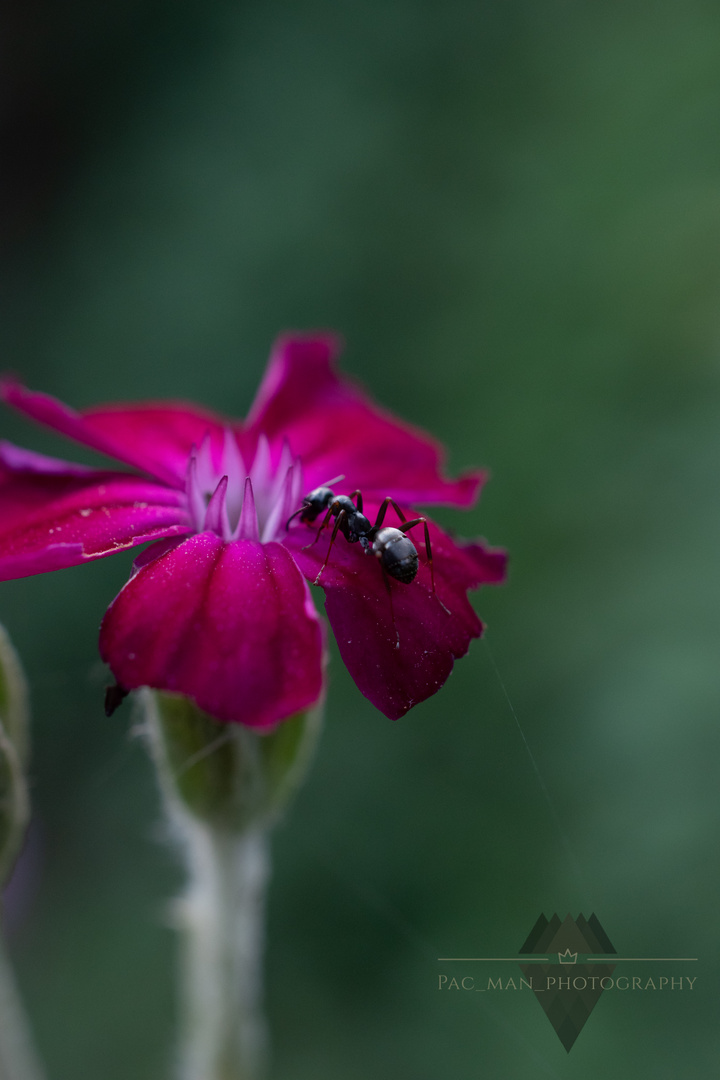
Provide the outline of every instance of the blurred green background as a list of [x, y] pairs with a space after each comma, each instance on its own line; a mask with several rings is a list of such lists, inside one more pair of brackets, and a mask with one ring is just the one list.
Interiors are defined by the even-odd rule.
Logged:
[[[718, 453], [720, 449], [720, 8], [698, 0], [634, 3], [546, 0], [245, 3], [147, 0], [115, 5], [10, 1], [4, 6], [3, 366], [78, 407], [106, 400], [180, 395], [239, 416], [250, 403], [274, 335], [287, 328], [336, 327], [348, 341], [343, 364], [389, 408], [436, 433], [450, 448], [453, 471], [479, 463], [493, 472], [478, 510], [436, 513], [442, 522], [511, 550], [510, 583], [477, 599], [490, 628], [437, 697], [392, 725], [361, 697], [334, 655], [327, 727], [314, 772], [275, 841], [267, 992], [274, 1046], [274, 1080], [494, 1078], [707, 1078], [718, 1061]], [[53, 1079], [154, 1080], [169, 1074], [174, 1018], [174, 944], [165, 909], [181, 878], [162, 836], [154, 781], [126, 706], [107, 721], [100, 708], [106, 675], [97, 657], [96, 631], [105, 606], [126, 579], [132, 557], [128, 556], [1, 586], [0, 612], [27, 666], [34, 701], [34, 832], [10, 895], [10, 947]], [[521, 995], [438, 993], [436, 957], [516, 954], [540, 913], [596, 913], [621, 956], [699, 956], [693, 993], [605, 994], [568, 1057], [536, 1001]], [[84, 454], [6, 414], [2, 436], [80, 461]], [[493, 668], [493, 658], [517, 713], [532, 761]]]

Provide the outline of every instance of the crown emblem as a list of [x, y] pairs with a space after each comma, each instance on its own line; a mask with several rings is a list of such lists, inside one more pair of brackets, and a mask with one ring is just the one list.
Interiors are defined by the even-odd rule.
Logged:
[[560, 964], [576, 964], [578, 955], [577, 952], [571, 953], [568, 947], [563, 953], [558, 952], [558, 959]]

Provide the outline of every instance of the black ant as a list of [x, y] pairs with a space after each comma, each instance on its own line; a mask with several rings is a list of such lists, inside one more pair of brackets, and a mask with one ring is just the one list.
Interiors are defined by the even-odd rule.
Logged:
[[[387, 575], [404, 584], [410, 584], [417, 575], [419, 562], [417, 549], [406, 533], [415, 526], [423, 523], [426, 553], [431, 575], [432, 592], [435, 596], [435, 585], [431, 546], [427, 519], [421, 517], [408, 521], [395, 500], [389, 496], [381, 503], [374, 526], [364, 514], [362, 494], [358, 489], [349, 496], [336, 496], [330, 487], [323, 486], [313, 490], [303, 499], [303, 506], [289, 518], [286, 528], [297, 515], [301, 521], [314, 522], [325, 510], [325, 515], [313, 541], [304, 550], [314, 545], [332, 516], [336, 518], [326, 558], [313, 584], [319, 584], [339, 530], [350, 544], [358, 542], [366, 553], [370, 549], [379, 560], [392, 607], [392, 596]], [[389, 506], [393, 507], [402, 523], [399, 527], [382, 526]]]

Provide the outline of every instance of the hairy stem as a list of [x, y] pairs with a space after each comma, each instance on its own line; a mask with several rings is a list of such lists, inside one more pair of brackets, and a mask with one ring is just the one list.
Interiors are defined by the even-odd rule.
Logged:
[[269, 876], [269, 835], [306, 773], [322, 722], [322, 699], [311, 708], [288, 719], [270, 733], [260, 734], [239, 724], [221, 724], [204, 714], [188, 698], [146, 690], [140, 698], [144, 721], [142, 727], [156, 770], [168, 820], [185, 862], [189, 886], [176, 906], [178, 927], [182, 935], [182, 1021], [179, 1080], [261, 1080], [265, 1073], [267, 1035], [261, 1004], [266, 889]]
[[179, 1074], [181, 1080], [257, 1080], [265, 1074], [266, 1030], [262, 1009], [262, 959], [264, 940], [264, 915], [266, 887], [269, 874], [268, 837], [263, 829], [250, 829], [238, 836], [188, 819], [183, 837], [189, 880], [188, 890], [178, 905], [178, 919], [183, 937], [182, 974], [183, 997], [182, 1038]]

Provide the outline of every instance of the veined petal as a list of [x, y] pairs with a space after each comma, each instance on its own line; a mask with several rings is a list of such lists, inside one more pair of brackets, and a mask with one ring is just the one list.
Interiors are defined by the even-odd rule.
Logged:
[[79, 413], [49, 395], [30, 391], [14, 380], [4, 379], [0, 384], [0, 395], [4, 401], [29, 417], [83, 444], [178, 488], [184, 485], [188, 457], [194, 445], [198, 446], [207, 434], [211, 435], [219, 457], [222, 449], [226, 424], [213, 413], [189, 404], [168, 402], [159, 403], [149, 402], [126, 405], [99, 406]]
[[447, 503], [463, 507], [473, 504], [485, 475], [479, 471], [470, 472], [453, 481], [442, 476], [444, 453], [442, 447], [426, 433], [402, 422], [380, 408], [352, 381], [335, 373], [334, 360], [340, 350], [339, 338], [327, 334], [314, 336], [285, 336], [277, 341], [264, 378], [248, 418], [249, 437], [263, 433], [272, 441], [286, 437], [302, 462], [309, 489], [325, 483], [335, 474], [344, 473], [348, 490], [359, 488], [367, 495], [377, 494], [381, 498], [390, 494], [399, 501], [410, 503]]
[[[435, 694], [448, 678], [455, 660], [466, 654], [471, 640], [481, 635], [482, 625], [468, 600], [466, 590], [504, 580], [505, 554], [478, 543], [459, 545], [429, 521], [436, 593], [432, 594], [430, 573], [426, 558], [422, 525], [410, 534], [421, 558], [418, 576], [408, 585], [389, 579], [391, 598], [384, 582], [382, 569], [372, 551], [365, 555], [359, 544], [350, 545], [339, 534], [319, 582], [326, 592], [325, 606], [343, 660], [362, 693], [389, 718], [398, 719], [414, 705]], [[307, 580], [315, 579], [327, 555], [331, 530], [327, 529], [307, 551], [302, 546], [311, 543], [313, 533], [309, 527], [291, 528], [286, 540]]]
[[6, 580], [74, 565], [152, 540], [189, 532], [189, 525], [179, 492], [137, 477], [110, 471], [93, 470], [37, 455], [4, 444], [0, 456], [0, 580]]
[[315, 703], [322, 691], [323, 630], [302, 576], [290, 553], [279, 544], [240, 540], [225, 544], [215, 534], [206, 532], [190, 538], [140, 569], [111, 604], [101, 627], [100, 650], [120, 685], [128, 689], [145, 685], [190, 696], [205, 711], [220, 720], [267, 728]]

